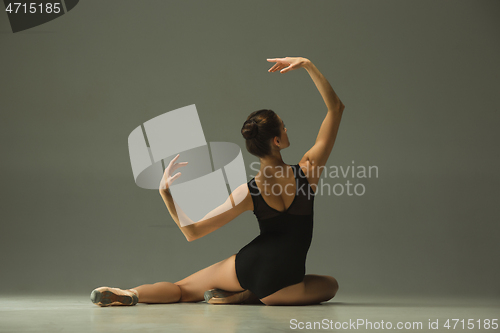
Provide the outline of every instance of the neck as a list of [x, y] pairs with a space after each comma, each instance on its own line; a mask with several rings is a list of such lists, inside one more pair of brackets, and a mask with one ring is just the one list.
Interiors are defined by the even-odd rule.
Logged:
[[279, 152], [275, 152], [272, 154], [263, 158], [260, 158], [260, 169], [261, 171], [265, 168], [269, 171], [276, 168], [282, 168], [286, 166], [287, 165], [283, 160], [280, 152], [278, 151]]

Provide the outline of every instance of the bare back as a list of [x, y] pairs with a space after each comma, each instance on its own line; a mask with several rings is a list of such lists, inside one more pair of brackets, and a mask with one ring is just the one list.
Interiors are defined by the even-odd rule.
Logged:
[[[283, 172], [279, 172], [274, 175], [269, 174], [265, 175], [261, 172], [255, 177], [256, 184], [260, 192], [262, 197], [269, 207], [280, 212], [284, 212], [290, 207], [294, 200], [296, 195], [296, 183], [294, 173], [291, 166], [288, 164]], [[304, 163], [299, 163], [299, 165], [306, 176], [309, 183], [314, 191], [318, 182], [319, 177], [312, 177], [313, 172], [309, 172], [310, 177], [307, 172], [307, 165]], [[250, 210], [254, 209], [250, 194], [244, 199], [248, 201], [248, 206]]]

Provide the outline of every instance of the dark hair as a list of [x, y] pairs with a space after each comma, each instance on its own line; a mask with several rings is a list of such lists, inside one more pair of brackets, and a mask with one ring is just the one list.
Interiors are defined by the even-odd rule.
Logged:
[[271, 146], [270, 141], [275, 137], [281, 137], [281, 128], [282, 124], [276, 113], [273, 110], [263, 109], [251, 113], [247, 118], [243, 125], [241, 132], [246, 141], [246, 147], [249, 153], [258, 157], [265, 157], [271, 153]]

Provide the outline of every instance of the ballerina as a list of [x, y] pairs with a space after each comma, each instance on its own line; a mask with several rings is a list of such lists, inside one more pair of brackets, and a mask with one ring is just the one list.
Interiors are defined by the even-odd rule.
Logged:
[[[188, 162], [177, 162], [179, 155], [171, 160], [165, 171], [159, 187], [159, 191], [174, 221], [189, 242], [196, 240], [227, 224], [245, 211], [253, 211], [258, 219], [260, 234], [238, 252], [175, 283], [163, 282], [142, 285], [131, 289], [100, 287], [91, 292], [91, 301], [100, 306], [121, 305], [134, 305], [138, 303], [169, 303], [206, 301], [211, 304], [238, 304], [295, 305], [317, 304], [332, 299], [338, 291], [338, 282], [334, 277], [326, 275], [305, 274], [306, 256], [312, 240], [314, 199], [320, 177], [334, 145], [345, 106], [326, 79], [309, 59], [299, 57], [266, 59], [275, 64], [267, 71], [284, 73], [301, 68], [307, 71], [318, 89], [327, 107], [327, 111], [314, 144], [297, 164], [289, 165], [284, 162], [280, 151], [290, 146], [286, 127], [281, 117], [271, 110], [263, 109], [251, 113], [244, 122], [241, 132], [246, 141], [246, 149], [260, 160], [260, 171], [253, 179], [235, 189], [225, 203], [215, 209], [202, 220], [181, 226], [179, 216], [187, 218], [181, 210], [177, 211], [169, 187], [182, 174], [177, 169], [185, 166]], [[233, 206], [234, 197], [245, 198]]]

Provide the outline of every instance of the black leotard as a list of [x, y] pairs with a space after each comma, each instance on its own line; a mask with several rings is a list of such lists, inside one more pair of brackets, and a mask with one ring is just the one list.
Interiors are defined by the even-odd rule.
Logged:
[[[247, 183], [251, 194], [254, 207], [254, 213], [259, 221], [260, 234], [237, 253], [235, 260], [236, 275], [241, 286], [255, 294], [259, 299], [263, 298], [285, 287], [302, 282], [305, 275], [305, 265], [307, 253], [311, 243], [313, 228], [313, 212], [314, 194], [307, 179], [300, 166], [296, 165], [291, 165], [296, 181], [296, 195], [291, 205], [283, 212], [273, 209], [266, 203], [261, 195], [254, 178]], [[289, 187], [282, 190], [290, 191]]]

